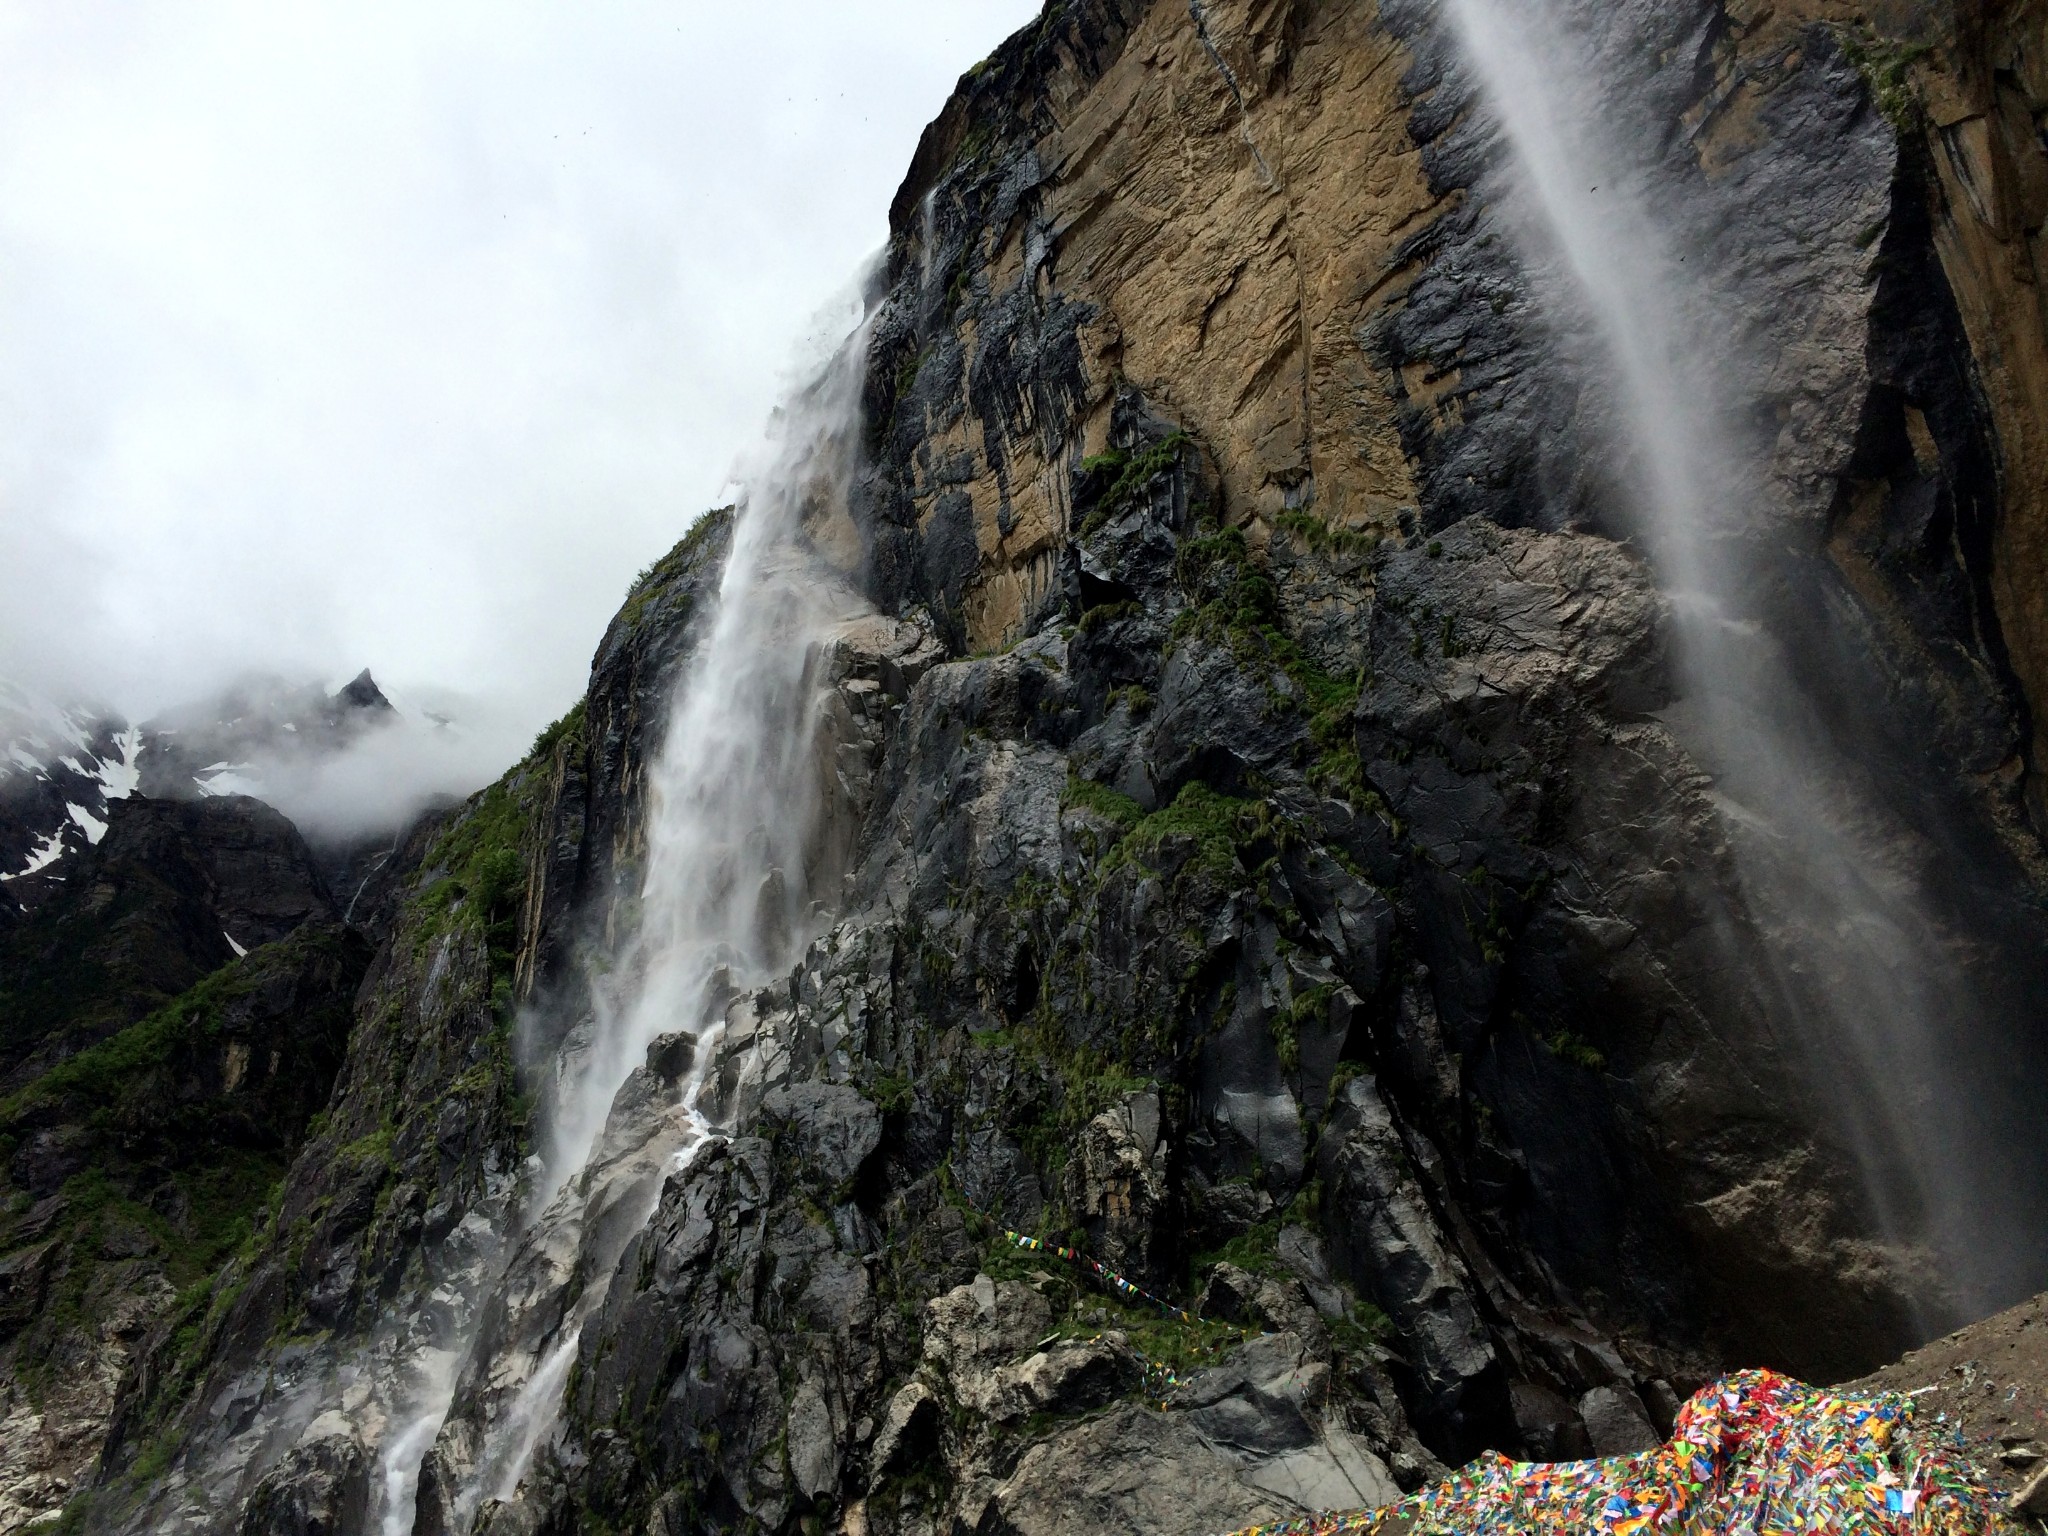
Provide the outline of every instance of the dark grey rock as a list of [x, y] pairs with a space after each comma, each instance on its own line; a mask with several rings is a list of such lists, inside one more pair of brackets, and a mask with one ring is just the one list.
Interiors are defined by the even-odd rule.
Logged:
[[238, 1536], [351, 1536], [362, 1529], [368, 1505], [371, 1460], [341, 1414], [325, 1414], [251, 1493], [237, 1529]]
[[1075, 1536], [1106, 1530], [1232, 1530], [1281, 1517], [1293, 1506], [1238, 1479], [1233, 1463], [1214, 1451], [1186, 1421], [1127, 1404], [1105, 1416], [1042, 1441], [1026, 1453], [1013, 1473], [990, 1491], [982, 1508], [963, 1512], [979, 1529], [1017, 1536]]
[[850, 1086], [818, 1082], [807, 1082], [773, 1089], [763, 1098], [761, 1110], [765, 1122], [794, 1155], [799, 1177], [814, 1188], [836, 1193], [850, 1186], [881, 1142], [881, 1114], [875, 1105]]
[[1326, 1191], [1325, 1236], [1342, 1272], [1393, 1319], [1420, 1375], [1427, 1413], [1457, 1430], [1485, 1434], [1502, 1405], [1489, 1400], [1506, 1387], [1465, 1267], [1437, 1225], [1390, 1112], [1371, 1078], [1358, 1077], [1345, 1087], [1318, 1149], [1318, 1166]]
[[1655, 1448], [1662, 1440], [1637, 1395], [1624, 1385], [1594, 1388], [1579, 1401], [1579, 1413], [1595, 1454], [1602, 1457], [1630, 1455]]

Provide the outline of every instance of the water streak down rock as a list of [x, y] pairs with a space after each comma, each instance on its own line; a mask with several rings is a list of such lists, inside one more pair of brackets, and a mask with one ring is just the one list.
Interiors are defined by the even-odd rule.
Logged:
[[[1932, 849], [1954, 848], [1969, 835], [1939, 798], [1913, 809], [1912, 778], [1873, 749], [1865, 720], [1809, 693], [1855, 670], [1866, 635], [1853, 618], [1827, 612], [1834, 587], [1810, 550], [1787, 556], [1783, 533], [1817, 521], [1807, 476], [1818, 421], [1767, 433], [1753, 426], [1787, 349], [1813, 343], [1801, 327], [1834, 323], [1829, 307], [1745, 323], [1728, 305], [1741, 293], [1712, 239], [1661, 213], [1675, 180], [1721, 216], [1720, 239], [1746, 236], [1743, 175], [1715, 179], [1688, 154], [1673, 163], [1631, 150], [1630, 111], [1661, 87], [1646, 58], [1667, 56], [1706, 23], [1704, 7], [1501, 6], [1494, 0], [1456, 0], [1447, 9], [1512, 153], [1496, 175], [1539, 308], [1557, 331], [1587, 322], [1586, 446], [1608, 439], [1634, 478], [1617, 493], [1672, 599], [1679, 665], [1673, 723], [1688, 752], [1713, 773], [1747, 910], [1767, 930], [1759, 954], [1783, 1031], [1802, 1046], [1811, 1075], [1828, 1084], [1830, 1115], [1854, 1154], [1883, 1234], [1926, 1273], [1899, 1278], [1926, 1323], [1946, 1325], [2017, 1299], [2042, 1277], [2041, 1219], [2048, 1214], [2048, 1138], [2027, 1085], [2047, 1066], [2038, 1027], [2003, 975], [1980, 982], [1952, 953], [1995, 894], [1944, 911], [1943, 874], [1926, 869]], [[1877, 120], [1843, 131], [1836, 157], [1881, 162], [1897, 154]], [[1824, 33], [1812, 40], [1812, 72], [1853, 78]], [[1835, 221], [1881, 211], [1874, 192], [1825, 213]], [[1852, 397], [1853, 357], [1839, 356], [1835, 398]], [[1821, 613], [1787, 623], [1787, 607], [1814, 602]]]

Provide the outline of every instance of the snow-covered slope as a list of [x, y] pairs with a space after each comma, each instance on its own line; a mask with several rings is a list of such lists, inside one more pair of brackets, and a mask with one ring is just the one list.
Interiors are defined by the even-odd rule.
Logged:
[[48, 869], [70, 852], [97, 841], [105, 832], [108, 801], [136, 792], [145, 732], [101, 708], [54, 705], [10, 684], [0, 683], [0, 880], [12, 880]]
[[397, 714], [367, 671], [337, 691], [262, 677], [243, 682], [212, 699], [133, 725], [106, 708], [54, 703], [0, 681], [0, 889], [19, 904], [32, 905], [50, 881], [61, 878], [63, 858], [105, 835], [109, 802], [139, 793], [155, 798], [184, 799], [238, 792], [265, 798], [265, 781], [283, 769], [310, 765], [342, 754], [372, 731], [396, 722]]

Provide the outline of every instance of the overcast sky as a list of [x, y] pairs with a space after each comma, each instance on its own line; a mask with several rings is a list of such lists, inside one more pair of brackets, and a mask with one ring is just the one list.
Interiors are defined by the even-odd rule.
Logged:
[[579, 697], [591, 652], [627, 583], [724, 489], [738, 454], [756, 438], [805, 333], [886, 235], [886, 209], [921, 132], [963, 72], [1038, 11], [1036, 0], [665, 0], [344, 0], [0, 1], [0, 674], [50, 693], [88, 691], [140, 716], [252, 666], [338, 682], [366, 665], [401, 699], [454, 689], [527, 734]]

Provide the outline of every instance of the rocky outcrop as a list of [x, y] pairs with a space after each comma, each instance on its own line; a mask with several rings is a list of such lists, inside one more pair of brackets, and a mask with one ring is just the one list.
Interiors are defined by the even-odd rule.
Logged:
[[0, 1197], [0, 1466], [0, 1530], [57, 1509], [87, 1484], [101, 1452], [124, 1373], [154, 1329], [185, 1325], [206, 1312], [212, 1274], [242, 1244], [332, 1087], [352, 1023], [351, 1003], [370, 956], [360, 937], [335, 924], [315, 922], [225, 968], [150, 1017], [73, 1056], [0, 1102], [0, 1146], [6, 1158]]
[[[883, 601], [924, 600], [963, 646], [1002, 644], [1055, 620], [1109, 629], [1149, 593], [1136, 551], [1102, 547], [1147, 477], [1230, 531], [1278, 593], [1286, 633], [1327, 676], [1350, 677], [1369, 632], [1405, 607], [1420, 660], [1460, 651], [1467, 593], [1386, 583], [1470, 523], [1621, 534], [1627, 474], [1610, 452], [1612, 401], [1547, 315], [1508, 235], [1499, 133], [1436, 5], [1056, 7], [973, 77], [929, 133], [895, 210], [896, 241], [869, 400], [879, 460], [859, 514]], [[1644, 174], [1722, 314], [1721, 361], [1756, 386], [1754, 442], [1766, 479], [1744, 537], [1800, 551], [1759, 567], [1757, 621], [1786, 636], [1797, 684], [1825, 703], [1820, 729], [1869, 781], [1876, 862], [1910, 871], [1943, 935], [1968, 933], [1977, 1083], [1998, 1141], [2024, 1135], [2020, 1104], [1993, 1109], [1999, 1061], [2037, 1061], [2036, 1011], [2039, 842], [2019, 803], [2028, 703], [2004, 656], [1989, 547], [1969, 532], [2003, 516], [1985, 468], [2002, 453], [1935, 245], [1910, 83], [1968, 34], [1918, 10], [1860, 20], [1827, 5], [1759, 8], [1690, 3], [1574, 9], [1596, 39], [1615, 113], [1661, 125]], [[1590, 1060], [1691, 1017], [1669, 1061], [1752, 1061], [1764, 1137], [1703, 1072], [1676, 1086], [1646, 1061], [1637, 1075], [1657, 1152], [1603, 1155], [1597, 1184], [1683, 1215], [1716, 1277], [1769, 1272], [1778, 1297], [1860, 1275], [1870, 1335], [1831, 1341], [1775, 1325], [1741, 1293], [1708, 1304], [1754, 1329], [1742, 1346], [1825, 1374], [1888, 1350], [1914, 1306], [1940, 1308], [1910, 1256], [1858, 1245], [1876, 1222], [1848, 1150], [1870, 1127], [1802, 1087], [1817, 1000], [1770, 976], [1765, 952], [1817, 943], [1796, 906], [1738, 878], [1733, 846], [1749, 835], [1693, 776], [1720, 771], [1712, 743], [1639, 724], [1606, 756], [1549, 759], [1543, 817], [1583, 803], [1586, 817], [1539, 862], [1515, 856], [1489, 831], [1464, 860], [1511, 941], [1499, 975], [1463, 956], [1455, 903], [1430, 902], [1415, 949], [1456, 1056], [1514, 1013]], [[1439, 816], [1454, 862], [1481, 822], [1550, 839], [1515, 771], [1493, 779], [1509, 815], [1425, 791], [1436, 764], [1376, 766], [1364, 738], [1365, 780]], [[1539, 1139], [1557, 1101], [1500, 1080], [1494, 1109], [1521, 1104], [1519, 1138]], [[1367, 665], [1361, 736], [1377, 735], [1378, 692], [1408, 687], [1379, 653]], [[1532, 880], [1590, 882], [1529, 903], [1493, 876], [1507, 867]], [[1108, 688], [1155, 694], [1136, 644], [1126, 651]], [[1467, 747], [1418, 720], [1468, 796]], [[1102, 775], [1080, 770], [1155, 807], [1140, 776]], [[1619, 714], [1662, 707], [1654, 679]], [[1151, 566], [1170, 560], [1184, 528], [1159, 537]], [[1558, 678], [1558, 698], [1599, 684], [1586, 674]], [[1228, 792], [1239, 765], [1195, 770]], [[1148, 745], [1145, 773], [1185, 771]], [[1633, 905], [1656, 888], [1679, 907]]]
[[0, 958], [0, 1086], [17, 1088], [79, 1050], [134, 1022], [248, 950], [274, 942], [306, 922], [335, 917], [310, 851], [288, 820], [262, 803], [239, 796], [187, 802], [132, 799], [113, 802], [104, 840], [78, 855], [30, 915], [7, 932]]
[[[540, 864], [537, 840], [565, 779], [564, 761], [583, 750], [582, 724], [573, 718], [542, 737], [530, 758], [424, 835], [417, 864], [401, 872], [390, 932], [353, 995], [353, 1015], [331, 1094], [247, 1243], [221, 1271], [203, 1302], [160, 1323], [142, 1343], [122, 1382], [87, 1517], [104, 1529], [242, 1531], [242, 1519], [301, 1519], [309, 1530], [359, 1530], [375, 1437], [408, 1409], [416, 1371], [434, 1368], [455, 1346], [463, 1309], [498, 1264], [525, 1154], [527, 1106], [513, 1074], [514, 992], [522, 929]], [[413, 1305], [386, 1310], [403, 1293]]]

